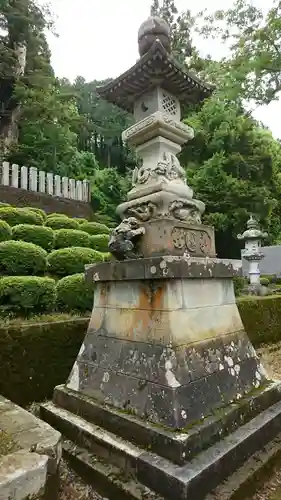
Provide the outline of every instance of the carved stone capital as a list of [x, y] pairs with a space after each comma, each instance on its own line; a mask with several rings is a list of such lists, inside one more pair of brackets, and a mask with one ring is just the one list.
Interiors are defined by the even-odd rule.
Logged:
[[162, 112], [158, 111], [156, 112], [133, 125], [123, 132], [122, 137], [123, 140], [132, 146], [137, 146], [155, 137], [162, 136], [180, 145], [194, 138], [194, 130], [190, 127], [179, 121], [175, 120], [170, 116]]

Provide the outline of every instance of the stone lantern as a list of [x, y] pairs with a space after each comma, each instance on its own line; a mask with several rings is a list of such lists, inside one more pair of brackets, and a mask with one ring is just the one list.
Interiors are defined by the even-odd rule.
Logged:
[[[216, 258], [214, 228], [202, 224], [201, 217], [205, 207], [203, 202], [195, 199], [177, 155], [184, 143], [193, 138], [193, 129], [180, 121], [181, 107], [199, 103], [211, 95], [212, 89], [184, 71], [171, 55], [170, 28], [161, 18], [151, 16], [141, 27], [138, 35], [140, 59], [125, 73], [98, 89], [99, 94], [108, 101], [134, 114], [135, 124], [123, 132], [123, 139], [137, 150], [143, 164], [133, 173], [133, 186], [125, 201], [116, 209], [122, 221], [111, 233], [109, 248], [113, 256], [111, 261], [88, 266], [85, 279], [95, 282], [94, 303], [88, 330], [66, 384], [55, 389], [53, 403], [42, 404], [42, 417], [62, 431], [67, 439], [64, 444], [65, 451], [81, 469], [110, 486], [105, 496], [136, 499], [144, 498], [170, 500], [204, 500], [212, 491], [216, 498], [230, 498], [273, 454], [275, 439], [281, 431], [281, 385], [268, 378], [244, 329], [234, 295], [233, 277], [241, 275], [241, 262]], [[263, 448], [263, 453], [248, 463], [252, 455]]]
[[249, 262], [249, 272], [248, 270], [251, 288], [258, 288], [260, 285], [260, 277], [259, 262], [263, 259], [264, 255], [261, 251], [262, 240], [268, 236], [268, 234], [261, 231], [258, 222], [251, 216], [247, 223], [247, 230], [242, 234], [240, 234], [236, 237], [240, 240], [245, 241], [245, 249], [241, 253], [243, 258]]

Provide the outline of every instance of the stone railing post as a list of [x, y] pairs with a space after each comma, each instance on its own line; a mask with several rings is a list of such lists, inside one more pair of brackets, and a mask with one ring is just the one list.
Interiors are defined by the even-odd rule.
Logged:
[[7, 186], [11, 185], [10, 184], [10, 175], [9, 177], [10, 171], [10, 166], [9, 162], [4, 161], [2, 164], [2, 175], [1, 184]]
[[52, 195], [53, 195], [54, 191], [53, 173], [49, 173], [48, 171], [47, 176], [47, 194]]
[[45, 193], [46, 191], [46, 175], [45, 171], [39, 171], [39, 190], [41, 193]]
[[12, 187], [17, 188], [19, 187], [19, 166], [17, 164], [13, 164], [12, 167]]
[[38, 188], [37, 176], [37, 172], [38, 172], [36, 167], [30, 167], [29, 172], [29, 190], [36, 192], [37, 192]]
[[27, 167], [23, 166], [22, 165], [20, 174], [21, 176], [21, 188], [27, 190], [28, 186], [28, 171]]

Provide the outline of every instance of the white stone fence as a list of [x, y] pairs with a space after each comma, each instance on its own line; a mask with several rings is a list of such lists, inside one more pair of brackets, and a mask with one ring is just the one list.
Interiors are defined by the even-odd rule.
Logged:
[[49, 172], [41, 171], [34, 167], [19, 166], [15, 164], [10, 165], [10, 162], [3, 162], [1, 168], [0, 185], [23, 189], [34, 192], [41, 193], [45, 193], [52, 196], [65, 198], [85, 202], [89, 202], [91, 199], [91, 191], [89, 181], [85, 180], [82, 181], [59, 176]]

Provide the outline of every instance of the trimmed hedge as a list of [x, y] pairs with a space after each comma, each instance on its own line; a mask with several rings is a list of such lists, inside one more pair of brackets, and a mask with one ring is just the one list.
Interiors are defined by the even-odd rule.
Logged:
[[62, 213], [53, 212], [48, 214], [47, 215], [47, 220], [54, 217], [69, 217], [66, 214]]
[[20, 224], [22, 225], [17, 225], [12, 228], [12, 236], [14, 240], [21, 240], [26, 242], [33, 243], [41, 247], [49, 252], [53, 249], [54, 245], [54, 233], [52, 229], [48, 227], [44, 226], [40, 226], [25, 224]]
[[0, 279], [0, 312], [3, 314], [8, 314], [12, 313], [17, 314], [22, 314], [26, 315], [50, 312], [54, 309], [56, 301], [56, 284], [55, 280], [46, 277], [24, 276], [9, 276]]
[[59, 310], [70, 311], [78, 311], [82, 312], [91, 311], [93, 306], [94, 283], [86, 282], [85, 279], [84, 273], [80, 273], [69, 276], [63, 278], [57, 282], [57, 302]]
[[90, 238], [90, 246], [95, 250], [97, 250], [101, 252], [108, 252], [108, 249], [109, 235], [105, 234], [99, 234], [97, 235], [91, 235]]
[[99, 223], [95, 222], [87, 222], [80, 225], [80, 229], [92, 235], [109, 234], [111, 230], [104, 224]]
[[74, 219], [70, 218], [66, 216], [60, 216], [56, 215], [47, 219], [45, 225], [52, 228], [53, 230], [64, 229], [81, 229], [81, 228], [78, 222]]
[[276, 296], [256, 297], [245, 297], [238, 299], [237, 303], [245, 329], [250, 339], [255, 346], [258, 346], [264, 343], [274, 343], [281, 340], [281, 295], [274, 295]]
[[50, 253], [48, 257], [48, 268], [50, 273], [57, 276], [66, 276], [84, 272], [85, 264], [91, 264], [97, 262], [103, 262], [103, 255], [99, 252], [96, 251], [89, 248], [79, 247], [72, 247], [68, 248], [56, 250]]
[[57, 249], [70, 247], [74, 246], [79, 247], [90, 247], [90, 238], [89, 234], [85, 232], [80, 230], [68, 229], [60, 229], [55, 231], [55, 248]]
[[0, 241], [6, 241], [12, 238], [12, 230], [8, 223], [6, 221], [2, 220], [0, 220]]
[[0, 243], [0, 273], [7, 275], [16, 275], [20, 276], [41, 274], [45, 272], [47, 265], [47, 252], [42, 248], [34, 244], [21, 241], [13, 241], [11, 240]]
[[24, 224], [43, 225], [44, 221], [40, 214], [26, 208], [2, 207], [0, 207], [0, 219], [4, 220], [11, 226], [20, 224]]
[[88, 223], [88, 220], [85, 218], [75, 218], [75, 219], [80, 225], [84, 223]]
[[18, 321], [7, 325], [0, 325], [0, 394], [20, 405], [25, 406], [35, 401], [39, 402], [52, 397], [54, 387], [65, 382], [78, 353], [88, 327], [89, 318], [77, 318], [60, 321], [58, 314], [55, 323], [51, 316], [46, 322], [23, 323]]
[[39, 208], [35, 207], [27, 207], [28, 209], [29, 210], [34, 212], [38, 214], [42, 217], [43, 221], [45, 222], [45, 221], [47, 217], [47, 215], [45, 211]]

